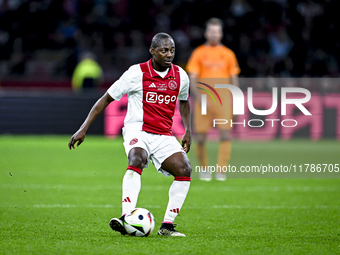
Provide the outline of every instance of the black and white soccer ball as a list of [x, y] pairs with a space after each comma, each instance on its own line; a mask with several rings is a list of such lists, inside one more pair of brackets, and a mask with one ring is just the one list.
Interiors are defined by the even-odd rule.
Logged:
[[126, 214], [124, 220], [124, 226], [128, 234], [132, 236], [145, 237], [149, 236], [153, 230], [155, 226], [155, 221], [153, 216], [149, 210], [142, 208], [135, 208]]

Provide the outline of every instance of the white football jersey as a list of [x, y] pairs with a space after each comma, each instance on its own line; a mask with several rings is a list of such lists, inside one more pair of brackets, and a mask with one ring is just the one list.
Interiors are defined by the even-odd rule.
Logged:
[[187, 74], [181, 67], [172, 64], [167, 74], [163, 78], [153, 70], [151, 59], [147, 62], [131, 66], [116, 82], [111, 85], [107, 92], [113, 99], [118, 101], [126, 94], [128, 94], [128, 104], [127, 113], [124, 122], [125, 129], [137, 129], [152, 133], [166, 135], [172, 135], [172, 126], [174, 113], [177, 99], [187, 101], [189, 94], [189, 79]]

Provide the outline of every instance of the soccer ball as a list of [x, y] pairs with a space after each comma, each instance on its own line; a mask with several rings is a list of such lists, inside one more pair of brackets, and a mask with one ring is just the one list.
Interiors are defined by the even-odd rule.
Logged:
[[124, 225], [125, 229], [129, 235], [134, 236], [143, 237], [147, 237], [153, 231], [155, 224], [154, 218], [152, 214], [147, 209], [141, 208], [135, 208], [126, 214], [124, 220]]

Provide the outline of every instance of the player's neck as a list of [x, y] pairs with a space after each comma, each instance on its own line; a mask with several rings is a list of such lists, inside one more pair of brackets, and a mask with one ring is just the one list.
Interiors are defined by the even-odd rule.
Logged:
[[217, 43], [206, 42], [206, 45], [212, 47], [216, 47], [221, 45], [221, 42]]
[[158, 71], [154, 69], [154, 70], [160, 77], [164, 78], [167, 74], [169, 70], [169, 68], [168, 68], [164, 71]]

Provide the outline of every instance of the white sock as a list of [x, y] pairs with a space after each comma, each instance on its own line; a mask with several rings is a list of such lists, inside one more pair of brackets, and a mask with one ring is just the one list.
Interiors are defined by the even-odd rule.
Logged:
[[138, 197], [141, 187], [141, 175], [134, 170], [129, 169], [129, 166], [128, 169], [125, 174], [123, 179], [122, 194], [122, 215], [126, 214], [129, 211], [135, 208], [137, 203]]
[[187, 195], [190, 185], [190, 177], [175, 177], [175, 179], [171, 186], [169, 190], [169, 200], [168, 204], [164, 218], [163, 223], [173, 223], [173, 222], [181, 209]]

